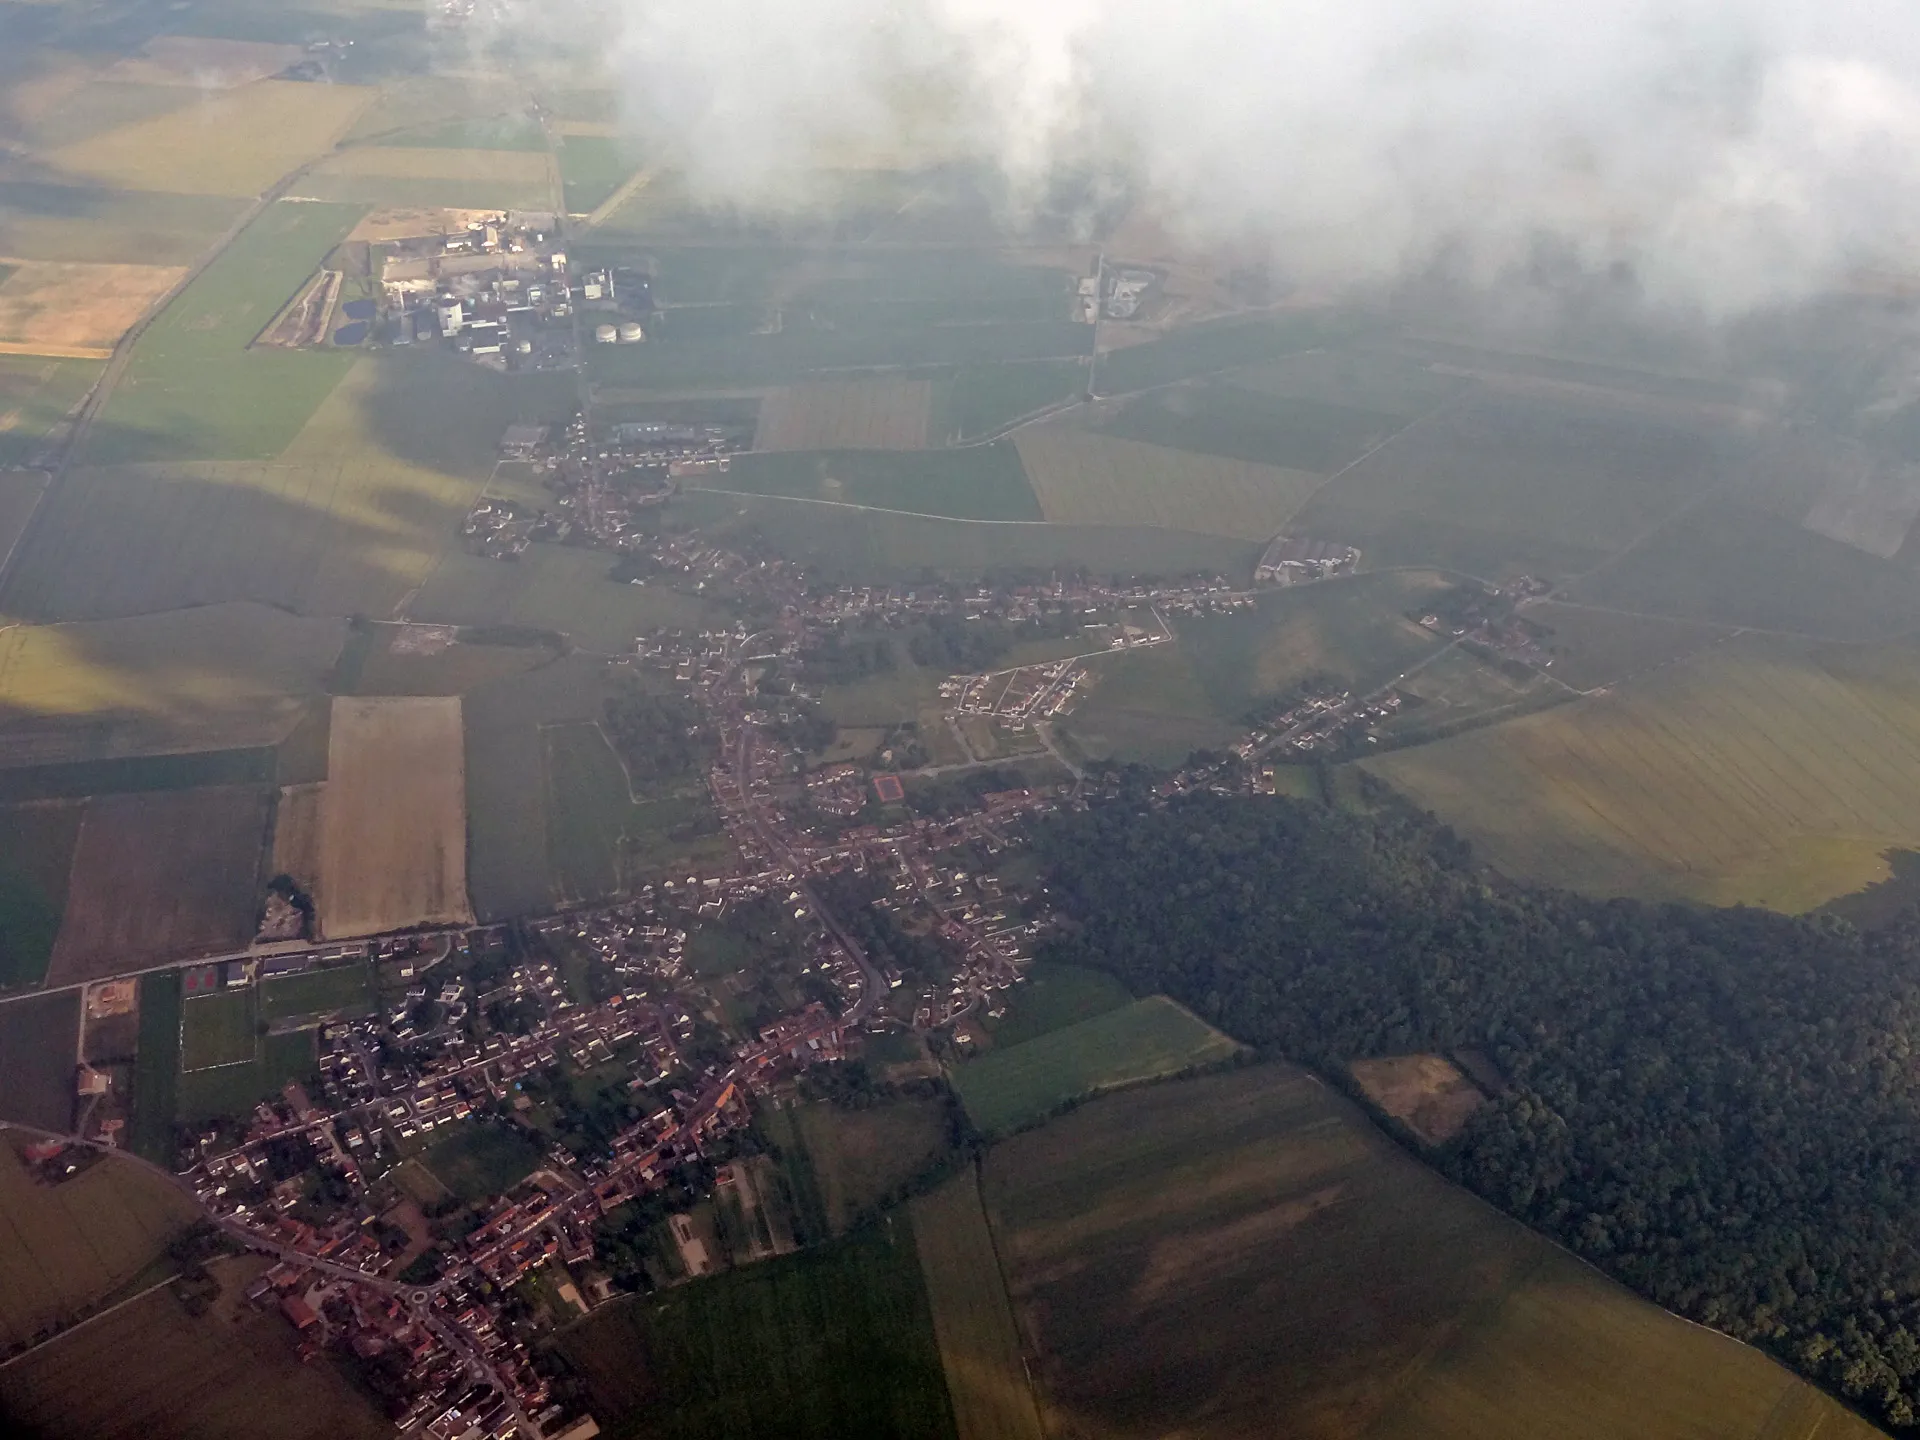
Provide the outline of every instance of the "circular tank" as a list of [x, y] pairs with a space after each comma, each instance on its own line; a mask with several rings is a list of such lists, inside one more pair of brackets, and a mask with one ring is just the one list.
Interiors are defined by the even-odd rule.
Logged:
[[621, 343], [637, 343], [644, 339], [642, 326], [636, 322], [629, 321], [621, 325], [619, 329], [619, 339]]
[[614, 343], [616, 339], [616, 328], [610, 324], [602, 324], [596, 327], [595, 334], [596, 340], [601, 343]]

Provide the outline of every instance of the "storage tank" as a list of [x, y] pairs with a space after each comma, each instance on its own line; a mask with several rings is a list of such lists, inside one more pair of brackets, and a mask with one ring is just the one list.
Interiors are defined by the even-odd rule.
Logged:
[[619, 326], [619, 342], [628, 344], [641, 342], [644, 338], [643, 328], [638, 322], [628, 321]]
[[597, 326], [595, 332], [596, 341], [605, 344], [615, 343], [617, 336], [615, 325], [603, 323]]

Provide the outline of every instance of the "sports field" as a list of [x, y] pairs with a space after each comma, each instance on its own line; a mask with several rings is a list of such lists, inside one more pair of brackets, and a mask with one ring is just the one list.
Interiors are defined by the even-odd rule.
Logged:
[[315, 1034], [309, 1029], [260, 1037], [257, 1059], [203, 1070], [181, 1072], [176, 1083], [176, 1118], [183, 1123], [199, 1123], [212, 1119], [244, 1116], [259, 1101], [279, 1094], [289, 1082], [312, 1084], [316, 1074]]
[[0, 1355], [75, 1316], [75, 1312], [108, 1294], [160, 1258], [167, 1242], [197, 1216], [196, 1206], [166, 1181], [125, 1160], [109, 1158], [60, 1184], [44, 1184], [28, 1169], [12, 1137], [0, 1142], [0, 1230], [9, 1242], [0, 1248]]
[[1027, 1374], [1018, 1331], [980, 1199], [978, 1177], [970, 1166], [931, 1194], [912, 1202], [915, 1237], [960, 1440], [1043, 1440], [1045, 1433]]
[[14, 1000], [0, 1006], [0, 1117], [63, 1133], [72, 1123], [81, 993], [73, 991]]
[[1600, 1277], [1413, 1161], [1316, 1080], [1282, 1066], [1263, 1066], [1105, 1098], [994, 1148], [985, 1165], [985, 1196], [1017, 1315], [1038, 1358], [1034, 1372], [1052, 1433], [1355, 1440], [1362, 1435], [1452, 1440], [1525, 1440], [1548, 1434], [1593, 1439], [1864, 1437], [1877, 1433], [1759, 1353], [1667, 1315]]
[[461, 701], [457, 698], [336, 698], [332, 711], [327, 784], [321, 806], [320, 879], [315, 899], [323, 932], [334, 937], [368, 934], [415, 925], [457, 923], [472, 919], [466, 888], [466, 800]]
[[904, 1210], [843, 1240], [650, 1296], [622, 1299], [561, 1334], [559, 1351], [587, 1383], [591, 1410], [607, 1436], [679, 1440], [774, 1434], [789, 1440], [835, 1440], [854, 1435], [882, 1440], [935, 1440], [957, 1436], [910, 1221]]
[[1515, 875], [1602, 893], [1633, 893], [1802, 910], [1886, 876], [1884, 851], [1920, 841], [1920, 651], [1904, 646], [1864, 649], [1806, 646], [1746, 636], [1587, 700], [1369, 762], [1367, 766], [1457, 827], [1491, 864]]
[[261, 980], [257, 987], [257, 1002], [260, 1015], [268, 1019], [326, 1014], [355, 1015], [369, 1013], [373, 1003], [372, 977], [364, 964], [353, 963], [321, 969], [311, 969], [291, 975]]
[[776, 388], [761, 403], [753, 448], [768, 451], [851, 450], [855, 449], [916, 450], [926, 447], [934, 384], [928, 379], [887, 375], [851, 380], [823, 380]]
[[1061, 426], [1022, 430], [1015, 441], [1045, 518], [1055, 522], [1155, 526], [1255, 540], [1273, 538], [1308, 499], [1321, 480], [1309, 473], [1241, 460], [1186, 452]]
[[207, 1070], [257, 1059], [260, 1039], [256, 1029], [257, 1011], [253, 987], [247, 986], [184, 998], [182, 1010], [181, 1041], [181, 1065], [184, 1072]]
[[1154, 996], [960, 1064], [952, 1073], [952, 1084], [977, 1128], [989, 1134], [1006, 1134], [1041, 1118], [1070, 1101], [1229, 1058], [1240, 1047], [1166, 997]]
[[69, 882], [66, 911], [48, 971], [49, 983], [64, 984], [137, 970], [172, 956], [244, 946], [252, 936], [261, 855], [267, 842], [267, 790], [249, 785], [100, 796], [87, 804]]
[[730, 471], [704, 477], [711, 489], [828, 502], [839, 508], [862, 507], [971, 520], [1039, 520], [1042, 515], [1016, 449], [1008, 441], [950, 451], [846, 451], [822, 453], [751, 454], [735, 457]]

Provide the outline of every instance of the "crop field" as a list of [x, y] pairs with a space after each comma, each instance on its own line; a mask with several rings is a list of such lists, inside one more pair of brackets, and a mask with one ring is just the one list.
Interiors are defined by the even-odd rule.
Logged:
[[181, 87], [190, 91], [208, 89], [227, 90], [267, 78], [301, 59], [303, 50], [295, 45], [195, 36], [161, 35], [147, 42], [138, 53], [119, 60], [105, 71], [106, 79], [115, 83]]
[[182, 1069], [185, 1074], [253, 1061], [259, 1057], [260, 1038], [256, 1031], [257, 1008], [253, 990], [251, 986], [184, 998], [180, 1048]]
[[54, 170], [105, 185], [194, 195], [247, 196], [258, 194], [295, 167], [329, 149], [373, 97], [374, 91], [360, 87], [263, 80], [233, 90], [201, 92], [192, 105], [128, 123], [52, 151], [47, 158]]
[[1035, 413], [1079, 398], [1087, 388], [1091, 367], [1082, 359], [961, 366], [947, 389], [940, 413], [940, 427], [948, 443], [977, 440], [992, 435]]
[[0, 1117], [54, 1131], [65, 1131], [71, 1123], [74, 1103], [74, 1077], [80, 1016], [80, 995], [77, 990], [13, 1001], [0, 1006]]
[[987, 1022], [996, 1049], [1004, 1049], [1128, 1005], [1134, 998], [1123, 983], [1105, 972], [1067, 965], [1035, 963], [1022, 983], [1006, 995], [1007, 1014], [1000, 1020]]
[[529, 673], [554, 660], [555, 650], [540, 644], [486, 644], [461, 641], [431, 653], [398, 651], [388, 647], [389, 631], [380, 635], [353, 682], [352, 693], [363, 696], [458, 696], [492, 682]]
[[1563, 580], [1633, 542], [1720, 483], [1725, 463], [1714, 430], [1569, 403], [1488, 395], [1428, 417], [1414, 432], [1385, 446], [1323, 489], [1296, 521], [1301, 532], [1358, 545], [1373, 565], [1432, 564], [1498, 579], [1525, 571]]
[[1203, 383], [1160, 390], [1126, 403], [1117, 416], [1101, 425], [1103, 432], [1129, 440], [1323, 475], [1334, 473], [1408, 426], [1410, 416], [1313, 399], [1254, 394], [1225, 383]]
[[328, 776], [322, 806], [320, 880], [316, 895], [320, 924], [329, 937], [360, 935], [424, 924], [458, 923], [472, 920], [466, 888], [466, 800], [461, 701], [457, 698], [335, 699], [330, 726]]
[[273, 776], [276, 751], [271, 747], [174, 753], [33, 765], [0, 767], [0, 800], [13, 803], [166, 790], [196, 789], [213, 786], [266, 784]]
[[197, 1216], [194, 1205], [165, 1181], [125, 1160], [110, 1158], [55, 1186], [39, 1182], [12, 1143], [0, 1143], [0, 1231], [9, 1242], [0, 1248], [0, 1353], [5, 1353], [113, 1291], [160, 1257], [168, 1240]]
[[1097, 396], [1121, 395], [1225, 370], [1267, 363], [1293, 353], [1327, 345], [1346, 336], [1353, 326], [1337, 314], [1303, 312], [1273, 319], [1247, 320], [1235, 318], [1188, 327], [1156, 340], [1099, 354], [1091, 387]]
[[1594, 698], [1367, 763], [1369, 768], [1456, 826], [1491, 864], [1511, 874], [1591, 891], [1749, 903], [1797, 912], [1886, 877], [1884, 851], [1920, 841], [1920, 653], [1906, 646], [1865, 649], [1802, 646], [1745, 637]]
[[439, 1140], [420, 1155], [420, 1161], [451, 1193], [470, 1204], [501, 1194], [524, 1180], [541, 1163], [543, 1150], [518, 1127], [502, 1122], [467, 1121], [445, 1139]]
[[132, 1083], [133, 1089], [127, 1137], [128, 1147], [138, 1156], [156, 1164], [170, 1164], [174, 1156], [173, 1122], [176, 1109], [180, 1066], [180, 1036], [183, 1000], [180, 974], [170, 971], [143, 976], [138, 981], [139, 1034]]
[[192, 1319], [169, 1291], [156, 1292], [0, 1371], [0, 1412], [40, 1440], [199, 1440], [206, 1436], [257, 1433], [261, 1416], [271, 1416], [279, 1440], [387, 1440], [394, 1427], [327, 1363], [302, 1364], [283, 1318], [254, 1308], [238, 1293], [261, 1265], [255, 1261], [223, 1261], [215, 1268], [223, 1283], [223, 1298], [207, 1316]]
[[265, 210], [168, 308], [140, 338], [125, 376], [106, 406], [84, 452], [89, 464], [216, 459], [269, 459], [281, 452], [353, 363], [349, 357], [322, 351], [253, 352], [247, 347], [360, 216], [357, 207], [280, 202]]
[[97, 797], [86, 806], [74, 855], [66, 911], [48, 970], [49, 983], [65, 984], [136, 970], [171, 956], [243, 946], [252, 936], [260, 858], [267, 839], [268, 792], [259, 787], [225, 786]]
[[797, 1122], [824, 1202], [829, 1231], [838, 1236], [948, 1149], [944, 1108], [935, 1100], [903, 1099], [863, 1109], [845, 1109], [821, 1102], [800, 1108]]
[[547, 792], [546, 825], [553, 899], [563, 905], [607, 898], [623, 890], [627, 843], [637, 835], [639, 812], [652, 807], [635, 804], [626, 771], [597, 723], [569, 723], [542, 728], [540, 737]]
[[617, 1440], [642, 1436], [664, 1440], [775, 1434], [794, 1440], [837, 1440], [846, 1436], [931, 1440], [957, 1436], [911, 1227], [904, 1211], [831, 1245], [774, 1260], [651, 1296], [623, 1299], [562, 1333], [559, 1351], [588, 1384], [590, 1407], [605, 1434]]
[[262, 980], [255, 989], [260, 1017], [268, 1019], [338, 1013], [359, 1014], [369, 1013], [374, 999], [371, 973], [364, 964], [348, 964]]
[[1529, 1440], [1532, 1436], [1751, 1437], [1878, 1434], [1763, 1356], [1638, 1300], [1414, 1162], [1317, 1081], [1285, 1067], [1265, 1066], [1104, 1099], [994, 1149], [985, 1168], [985, 1194], [1017, 1315], [1039, 1359], [1034, 1371], [1052, 1434], [1182, 1434], [1205, 1440], [1276, 1435], [1327, 1440], [1380, 1435], [1438, 1440]]
[[927, 443], [934, 382], [923, 378], [887, 375], [860, 379], [819, 381], [777, 388], [761, 403], [753, 448], [765, 451], [807, 451], [868, 449], [905, 451], [923, 449]]
[[0, 808], [0, 990], [39, 983], [44, 978], [65, 909], [70, 870], [80, 828], [81, 807], [73, 804], [39, 803]]
[[931, 1194], [912, 1202], [915, 1237], [960, 1440], [1042, 1440], [1045, 1435], [1021, 1350], [1021, 1342], [981, 1202], [977, 1174], [969, 1167]]
[[1424, 360], [1379, 349], [1356, 348], [1304, 351], [1265, 364], [1228, 372], [1223, 382], [1254, 394], [1343, 405], [1409, 417], [1419, 417], [1464, 394], [1475, 383], [1467, 376], [1435, 370]]
[[22, 259], [64, 262], [176, 266], [192, 264], [245, 212], [245, 199], [121, 190], [29, 180], [0, 180], [0, 254]]
[[[98, 362], [0, 354], [0, 467], [25, 464], [38, 456], [51, 434], [79, 405], [103, 369]], [[20, 526], [0, 520], [5, 545], [10, 546]], [[23, 492], [37, 499], [38, 485]]]
[[374, 145], [416, 148], [436, 147], [494, 152], [501, 151], [545, 152], [548, 144], [539, 123], [522, 114], [496, 114], [488, 116], [439, 120], [410, 129], [387, 130], [366, 142]]
[[1525, 610], [1526, 618], [1552, 631], [1546, 643], [1553, 656], [1552, 674], [1571, 687], [1586, 690], [1619, 682], [1702, 652], [1731, 638], [1736, 632], [1728, 628], [1658, 617], [1638, 616], [1551, 601], [1531, 604]]
[[566, 210], [572, 214], [590, 214], [612, 198], [637, 167], [638, 159], [626, 142], [613, 136], [570, 133], [561, 138], [558, 154]]
[[1042, 1035], [1017, 1046], [995, 1050], [959, 1066], [951, 1081], [977, 1127], [990, 1134], [1005, 1134], [1041, 1118], [1070, 1101], [1229, 1058], [1240, 1047], [1167, 998], [1155, 995]]
[[1321, 484], [1320, 477], [1301, 471], [1182, 451], [1059, 426], [1025, 430], [1014, 441], [1047, 521], [1155, 526], [1248, 539], [1272, 539]]
[[22, 261], [2, 267], [8, 272], [0, 276], [0, 352], [105, 360], [126, 331], [185, 274], [186, 269], [151, 265], [117, 265]]
[[46, 765], [115, 758], [156, 751], [238, 749], [275, 743], [293, 728], [307, 699], [319, 694], [346, 632], [341, 620], [299, 618], [259, 604], [224, 604], [99, 622], [11, 627], [0, 633], [0, 761]]
[[839, 507], [864, 507], [959, 519], [1013, 521], [1041, 519], [1041, 512], [1016, 450], [1009, 442], [949, 451], [892, 452], [859, 450], [825, 453], [749, 454], [735, 457], [729, 472], [711, 477], [717, 490], [830, 502]]
[[407, 204], [470, 209], [551, 209], [553, 193], [552, 158], [542, 151], [462, 149], [444, 146], [365, 145], [335, 152], [297, 183], [298, 194], [321, 201], [367, 205]]

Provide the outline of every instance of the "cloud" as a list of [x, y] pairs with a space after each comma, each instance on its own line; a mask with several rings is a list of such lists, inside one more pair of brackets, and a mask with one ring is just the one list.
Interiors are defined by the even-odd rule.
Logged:
[[1061, 164], [1098, 163], [1196, 241], [1258, 239], [1298, 284], [1364, 288], [1423, 270], [1443, 254], [1482, 278], [1522, 265], [1546, 237], [1595, 272], [1629, 264], [1647, 294], [1722, 315], [1819, 291], [1857, 267], [1902, 264], [1920, 232], [1920, 16], [1903, 0], [1604, 0], [1584, 8], [1517, 0], [875, 0], [617, 0], [613, 57], [630, 121], [685, 169], [701, 195], [750, 210], [806, 205], [821, 158], [963, 153], [986, 158], [1029, 198]]

